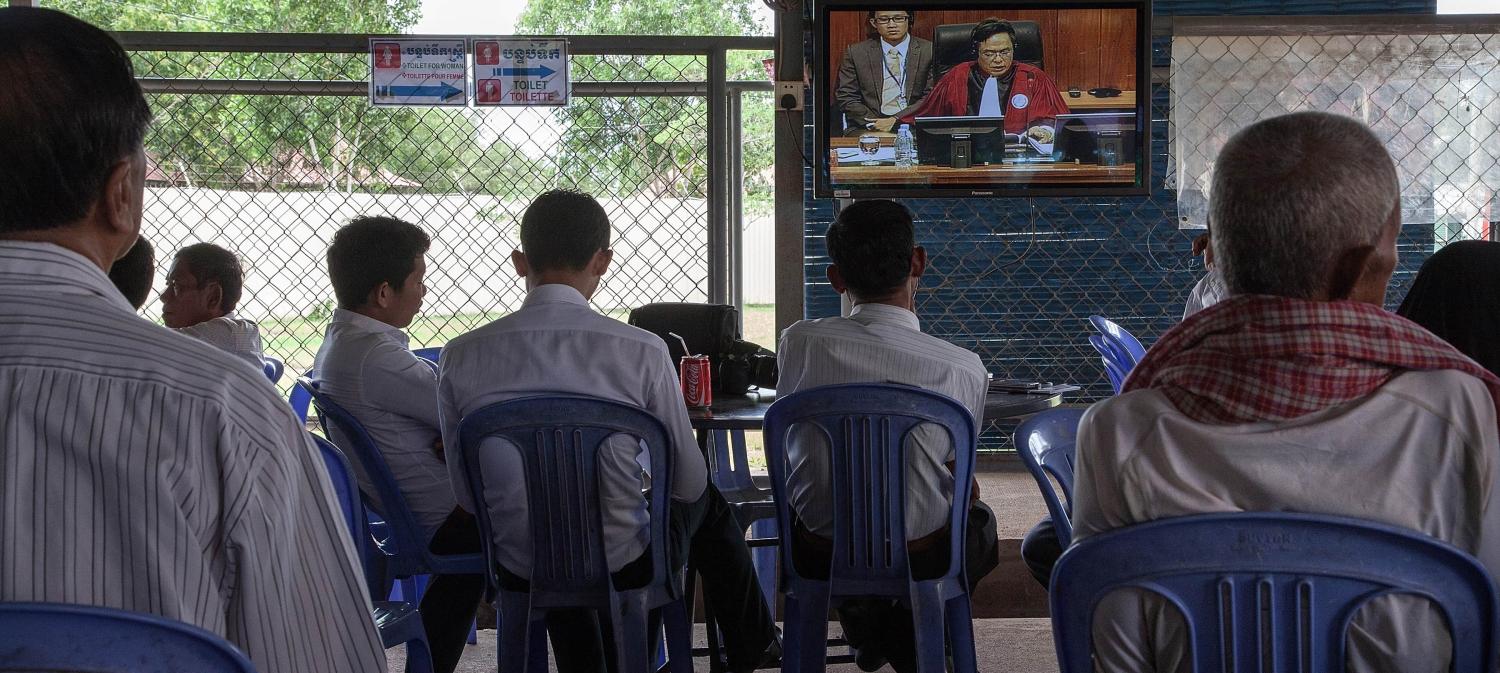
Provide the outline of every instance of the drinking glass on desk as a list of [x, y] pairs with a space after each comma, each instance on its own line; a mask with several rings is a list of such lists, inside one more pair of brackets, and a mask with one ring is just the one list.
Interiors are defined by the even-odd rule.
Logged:
[[868, 166], [879, 166], [881, 162], [873, 158], [880, 150], [880, 141], [878, 137], [874, 135], [867, 134], [862, 135], [858, 138], [859, 148], [868, 158], [861, 162], [861, 165]]

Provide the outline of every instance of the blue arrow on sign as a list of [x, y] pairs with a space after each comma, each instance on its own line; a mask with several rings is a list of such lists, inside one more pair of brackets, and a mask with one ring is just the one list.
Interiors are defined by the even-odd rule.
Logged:
[[463, 93], [463, 90], [443, 82], [437, 85], [415, 86], [394, 86], [388, 87], [389, 95], [396, 97], [435, 97], [441, 100], [445, 101]]
[[501, 76], [513, 76], [528, 77], [533, 76], [545, 78], [558, 72], [544, 65], [536, 68], [494, 68], [494, 74]]

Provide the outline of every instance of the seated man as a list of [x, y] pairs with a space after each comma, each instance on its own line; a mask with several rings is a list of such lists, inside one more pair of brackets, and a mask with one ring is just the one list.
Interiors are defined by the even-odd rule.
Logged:
[[858, 135], [867, 131], [893, 132], [897, 119], [921, 104], [934, 85], [933, 46], [930, 41], [911, 35], [910, 30], [915, 20], [915, 12], [904, 10], [868, 11], [869, 39], [853, 44], [845, 51], [839, 67], [835, 97], [838, 109], [843, 112], [844, 135]]
[[1044, 71], [1028, 64], [1015, 62], [1015, 31], [1010, 22], [988, 17], [975, 25], [970, 36], [977, 60], [956, 65], [940, 78], [922, 105], [900, 119], [908, 123], [917, 117], [940, 116], [1004, 116], [1004, 131], [1009, 134], [1028, 134], [1043, 143], [1052, 143], [1055, 135], [1055, 118], [1070, 111], [1055, 81]]
[[[1135, 368], [1122, 394], [1094, 405], [1081, 421], [1077, 441], [1074, 540], [1153, 519], [1212, 512], [1279, 511], [1318, 513], [1369, 519], [1422, 531], [1475, 555], [1492, 574], [1500, 571], [1500, 460], [1495, 397], [1500, 381], [1429, 332], [1382, 309], [1394, 265], [1401, 212], [1396, 168], [1378, 138], [1355, 119], [1308, 111], [1265, 120], [1245, 128], [1227, 143], [1216, 162], [1210, 201], [1216, 265], [1222, 270], [1230, 296], [1170, 329]], [[1448, 671], [1452, 652], [1443, 620], [1428, 602], [1408, 596], [1385, 596], [1365, 605], [1349, 632], [1350, 671]], [[1182, 617], [1155, 595], [1119, 591], [1106, 598], [1094, 618], [1095, 660], [1102, 671], [1189, 671]]]
[[164, 323], [168, 327], [211, 344], [236, 356], [260, 370], [264, 363], [258, 327], [255, 322], [237, 317], [234, 312], [242, 293], [243, 273], [239, 260], [234, 253], [211, 243], [198, 243], [178, 250], [161, 296]]
[[[218, 349], [141, 319], [111, 283], [105, 272], [136, 243], [141, 222], [146, 162], [142, 140], [152, 115], [125, 51], [105, 32], [54, 9], [0, 8], [0, 196], [0, 563], [0, 602], [41, 601], [93, 605], [148, 613], [200, 627], [235, 644], [261, 673], [384, 672], [386, 662], [358, 562], [317, 449], [264, 377]], [[80, 646], [90, 646], [90, 634], [80, 631]]]
[[1215, 264], [1210, 234], [1204, 233], [1193, 240], [1192, 249], [1194, 257], [1201, 254], [1204, 258], [1205, 273], [1191, 290], [1184, 307], [1183, 319], [1223, 300], [1225, 293], [1223, 276]]
[[[362, 217], [337, 230], [327, 254], [328, 270], [338, 303], [314, 362], [314, 374], [322, 391], [355, 417], [374, 440], [418, 524], [426, 531], [431, 551], [441, 554], [471, 553], [481, 551], [477, 522], [472, 515], [457, 508], [444, 459], [437, 403], [437, 374], [431, 363], [412, 354], [405, 329], [422, 306], [429, 235], [413, 224], [387, 217]], [[459, 662], [483, 587], [483, 575], [434, 575], [419, 606], [437, 672], [451, 673]], [[359, 460], [351, 460], [362, 490], [379, 506], [375, 485]], [[343, 437], [335, 431], [339, 446]]]
[[113, 263], [109, 270], [108, 275], [111, 281], [134, 309], [139, 310], [148, 300], [154, 276], [154, 249], [145, 237], [141, 236], [125, 255]]
[[[493, 491], [487, 494], [471, 494], [458, 444], [458, 427], [461, 417], [489, 404], [527, 396], [555, 393], [580, 394], [614, 400], [645, 409], [660, 419], [668, 430], [672, 464], [672, 483], [653, 486], [672, 490], [669, 561], [677, 569], [684, 568], [690, 552], [704, 578], [705, 599], [721, 623], [731, 671], [750, 671], [780, 655], [773, 618], [761, 592], [740, 525], [720, 493], [710, 484], [703, 454], [696, 443], [674, 367], [664, 343], [658, 336], [595, 312], [588, 303], [611, 265], [610, 224], [602, 207], [587, 194], [557, 189], [543, 194], [528, 207], [521, 221], [521, 249], [511, 255], [517, 272], [526, 281], [527, 297], [520, 310], [456, 338], [445, 347], [439, 388], [447, 462], [459, 504], [470, 511], [486, 505], [494, 528], [492, 543], [503, 583], [523, 591], [531, 569], [531, 546], [521, 458], [514, 449], [486, 453], [487, 461], [467, 469], [482, 469]], [[606, 561], [618, 587], [641, 586], [649, 579], [650, 562], [643, 533], [648, 524], [640, 443], [617, 436], [601, 455], [599, 475]], [[554, 612], [548, 620], [559, 672], [604, 671], [604, 644], [592, 615]]]
[[[833, 384], [891, 382], [908, 384], [950, 396], [968, 407], [977, 425], [982, 422], [988, 375], [977, 354], [921, 332], [914, 310], [914, 293], [928, 261], [924, 249], [915, 245], [911, 213], [899, 204], [885, 200], [860, 201], [842, 210], [825, 235], [832, 264], [826, 272], [833, 287], [850, 298], [855, 306], [849, 316], [800, 321], [785, 330], [780, 341], [778, 395]], [[951, 511], [953, 448], [942, 429], [928, 425], [916, 428], [908, 455], [907, 533], [914, 577], [938, 577], [947, 569], [948, 524]], [[797, 516], [797, 564], [812, 576], [826, 576], [833, 533], [833, 504], [828, 447], [814, 430], [794, 431], [789, 448], [791, 504]], [[888, 601], [849, 601], [838, 609], [848, 640], [859, 652], [859, 667], [872, 672], [887, 659], [899, 672], [916, 671], [915, 648], [909, 612]], [[968, 581], [970, 588], [998, 565], [997, 532], [993, 513], [982, 503], [975, 483], [966, 544]]]

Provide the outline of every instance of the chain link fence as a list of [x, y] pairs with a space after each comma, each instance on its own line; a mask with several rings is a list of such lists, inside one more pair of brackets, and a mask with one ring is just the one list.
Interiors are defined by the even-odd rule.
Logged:
[[1404, 19], [1398, 24], [1384, 22], [1312, 25], [1304, 21], [1281, 25], [1271, 22], [1179, 26], [1179, 35], [1173, 39], [1171, 85], [1173, 102], [1168, 187], [1177, 189], [1180, 223], [1190, 227], [1204, 227], [1214, 159], [1231, 134], [1257, 120], [1297, 111], [1322, 110], [1362, 119], [1383, 140], [1396, 162], [1401, 182], [1404, 224], [1433, 224], [1432, 249], [1462, 238], [1490, 238], [1500, 180], [1500, 99], [1500, 21], [1426, 23]]
[[[728, 180], [709, 150], [724, 124], [724, 46], [711, 38], [678, 39], [672, 44], [609, 50], [610, 38], [573, 38], [573, 101], [565, 108], [370, 108], [365, 97], [368, 64], [363, 37], [289, 36], [283, 45], [273, 36], [178, 34], [164, 46], [151, 34], [122, 33], [155, 115], [146, 143], [149, 160], [143, 233], [157, 248], [159, 291], [175, 249], [205, 240], [238, 252], [246, 268], [246, 290], [237, 313], [260, 323], [265, 352], [299, 374], [310, 368], [334, 301], [324, 255], [335, 230], [358, 215], [389, 215], [419, 224], [431, 235], [424, 310], [409, 329], [414, 347], [436, 345], [520, 307], [525, 287], [510, 268], [509, 254], [519, 246], [519, 217], [533, 196], [552, 187], [574, 187], [594, 194], [609, 213], [614, 229], [614, 266], [593, 301], [596, 309], [622, 318], [631, 307], [657, 301], [725, 301], [726, 271], [738, 237], [725, 235]], [[154, 318], [160, 313], [156, 297], [142, 311]], [[744, 132], [749, 137], [769, 136], [770, 128]]]

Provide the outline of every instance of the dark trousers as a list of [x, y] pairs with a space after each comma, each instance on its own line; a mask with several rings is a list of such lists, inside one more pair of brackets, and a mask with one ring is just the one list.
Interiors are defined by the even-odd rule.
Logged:
[[[874, 650], [884, 657], [897, 672], [901, 673], [916, 672], [916, 653], [911, 611], [897, 602], [886, 599], [850, 599], [837, 606], [840, 622], [846, 639], [852, 647], [860, 651]], [[997, 525], [993, 513], [982, 501], [971, 504], [964, 548], [966, 586], [971, 589], [999, 565]], [[914, 579], [929, 579], [940, 577], [949, 567], [949, 539], [945, 532], [924, 539], [921, 548], [909, 551], [910, 570]], [[798, 544], [792, 544], [793, 559], [799, 574], [809, 578], [826, 579], [831, 561], [831, 544], [803, 544], [812, 534], [797, 521]]]
[[1050, 588], [1050, 576], [1054, 566], [1063, 551], [1056, 530], [1049, 516], [1044, 518], [1027, 533], [1021, 544], [1021, 556], [1034, 578], [1046, 589]]
[[[711, 483], [695, 503], [670, 502], [668, 562], [674, 572], [684, 569], [690, 557], [698, 573], [703, 576], [704, 602], [713, 612], [723, 634], [730, 670], [748, 671], [758, 664], [775, 636], [775, 621], [764, 599], [743, 532], [726, 500]], [[613, 644], [610, 631], [601, 626], [597, 613], [590, 610], [562, 610], [550, 612], [545, 618], [558, 673], [603, 673], [613, 670]], [[650, 581], [650, 549], [640, 557], [611, 575], [618, 589], [638, 588]], [[500, 568], [500, 582], [507, 590], [526, 591], [527, 581]]]
[[[484, 578], [482, 574], [463, 574], [459, 575], [432, 575], [419, 606], [436, 673], [450, 673], [455, 670], [463, 653], [470, 627], [484, 592]], [[473, 515], [461, 510], [454, 510], [429, 541], [429, 548], [433, 553], [444, 554], [476, 553], [482, 551], [477, 521]]]

